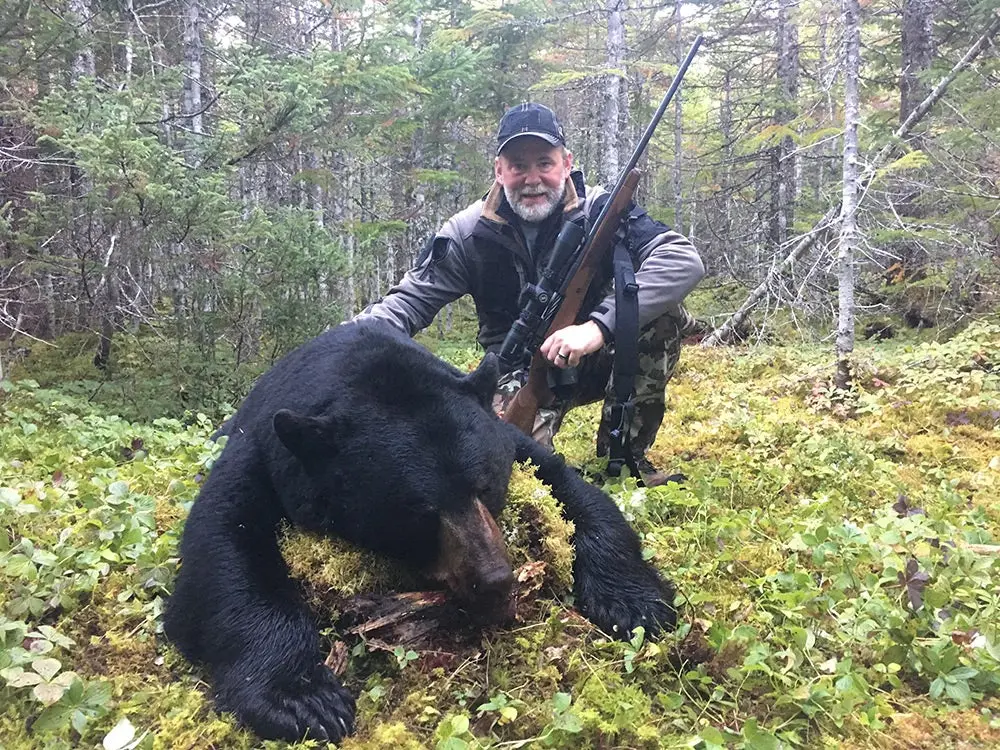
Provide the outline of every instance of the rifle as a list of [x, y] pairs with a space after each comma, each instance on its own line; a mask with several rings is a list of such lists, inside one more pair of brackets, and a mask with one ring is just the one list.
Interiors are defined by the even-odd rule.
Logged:
[[501, 369], [506, 372], [518, 372], [530, 357], [526, 380], [500, 417], [531, 436], [537, 409], [552, 403], [554, 396], [549, 381], [550, 365], [537, 350], [547, 337], [556, 331], [575, 323], [596, 270], [614, 246], [615, 235], [632, 202], [641, 173], [636, 166], [702, 42], [698, 35], [648, 126], [589, 232], [576, 222], [567, 220], [556, 239], [550, 259], [538, 283], [527, 287], [522, 294], [522, 311], [505, 338], [499, 354]]

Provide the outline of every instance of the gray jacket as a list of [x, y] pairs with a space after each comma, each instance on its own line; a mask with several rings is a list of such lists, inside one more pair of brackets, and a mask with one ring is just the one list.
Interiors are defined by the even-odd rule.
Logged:
[[[429, 325], [440, 309], [466, 293], [473, 295], [480, 324], [479, 343], [487, 350], [497, 348], [518, 315], [518, 297], [525, 284], [537, 282], [562, 221], [583, 215], [593, 222], [609, 196], [602, 187], [584, 187], [582, 173], [575, 171], [567, 181], [562, 212], [556, 212], [542, 224], [533, 249], [527, 247], [518, 219], [509, 205], [500, 186], [495, 184], [486, 197], [451, 217], [425, 247], [414, 267], [381, 299], [356, 317], [383, 318], [411, 335]], [[641, 327], [666, 314], [685, 319], [680, 303], [705, 274], [700, 257], [687, 238], [649, 217], [642, 208], [634, 205], [628, 216], [628, 244], [638, 283], [639, 323]], [[611, 258], [596, 278], [582, 320], [595, 320], [610, 341], [615, 329], [615, 299], [611, 286]]]

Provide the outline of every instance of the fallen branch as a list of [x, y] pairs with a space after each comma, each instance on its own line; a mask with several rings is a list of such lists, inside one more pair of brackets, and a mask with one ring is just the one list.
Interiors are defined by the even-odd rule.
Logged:
[[[909, 136], [913, 129], [945, 93], [955, 78], [969, 66], [989, 43], [1000, 27], [1000, 13], [994, 17], [982, 36], [918, 106], [911, 113], [895, 132], [891, 140], [872, 159], [861, 178], [862, 188], [858, 203], [862, 202], [871, 184], [887, 159], [901, 149], [901, 143]], [[829, 209], [810, 231], [798, 238], [792, 249], [780, 263], [772, 267], [762, 282], [754, 289], [736, 312], [721, 326], [703, 340], [702, 347], [714, 346], [729, 340], [734, 329], [741, 325], [775, 282], [785, 272], [814, 245], [818, 236], [838, 222], [842, 205], [838, 202]]]

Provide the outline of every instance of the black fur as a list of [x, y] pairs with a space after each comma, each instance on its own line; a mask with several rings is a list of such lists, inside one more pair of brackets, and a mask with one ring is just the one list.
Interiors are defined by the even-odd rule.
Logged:
[[492, 360], [467, 377], [385, 324], [369, 322], [341, 325], [293, 351], [261, 378], [226, 428], [230, 438], [189, 515], [181, 546], [182, 566], [165, 617], [166, 634], [189, 659], [209, 665], [214, 677], [218, 704], [263, 737], [295, 740], [305, 736], [334, 741], [353, 731], [354, 700], [323, 663], [318, 633], [280, 555], [275, 528], [282, 519], [312, 530], [338, 535], [366, 548], [424, 567], [436, 557], [439, 510], [477, 496], [494, 516], [502, 509], [513, 460], [532, 459], [576, 525], [576, 598], [580, 610], [604, 631], [626, 637], [634, 626], [644, 625], [649, 633], [674, 624], [673, 589], [641, 558], [639, 540], [610, 499], [567, 467], [561, 459], [494, 416], [488, 404], [497, 379]]

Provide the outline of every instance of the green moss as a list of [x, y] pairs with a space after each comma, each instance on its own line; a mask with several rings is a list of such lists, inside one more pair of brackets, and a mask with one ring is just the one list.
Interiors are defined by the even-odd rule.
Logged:
[[377, 725], [374, 729], [363, 738], [352, 738], [343, 742], [340, 746], [344, 750], [362, 750], [362, 748], [391, 748], [395, 750], [424, 750], [426, 743], [422, 738], [416, 735], [400, 722], [386, 722]]
[[530, 464], [523, 464], [514, 467], [508, 493], [507, 504], [500, 517], [500, 522], [512, 561], [515, 567], [539, 560], [546, 564], [546, 583], [558, 589], [571, 589], [573, 580], [572, 571], [574, 556], [572, 544], [573, 524], [563, 517], [561, 503], [553, 497], [548, 487], [536, 477]]
[[293, 576], [306, 582], [317, 603], [321, 604], [333, 597], [349, 597], [361, 593], [383, 593], [408, 588], [412, 590], [416, 583], [411, 573], [398, 563], [359, 548], [341, 539], [327, 537], [286, 527], [281, 536], [280, 548]]
[[594, 740], [604, 737], [614, 738], [617, 744], [629, 747], [655, 747], [659, 732], [653, 722], [651, 699], [637, 685], [626, 682], [621, 675], [615, 672], [606, 671], [593, 673], [577, 691], [577, 709], [579, 714]]

